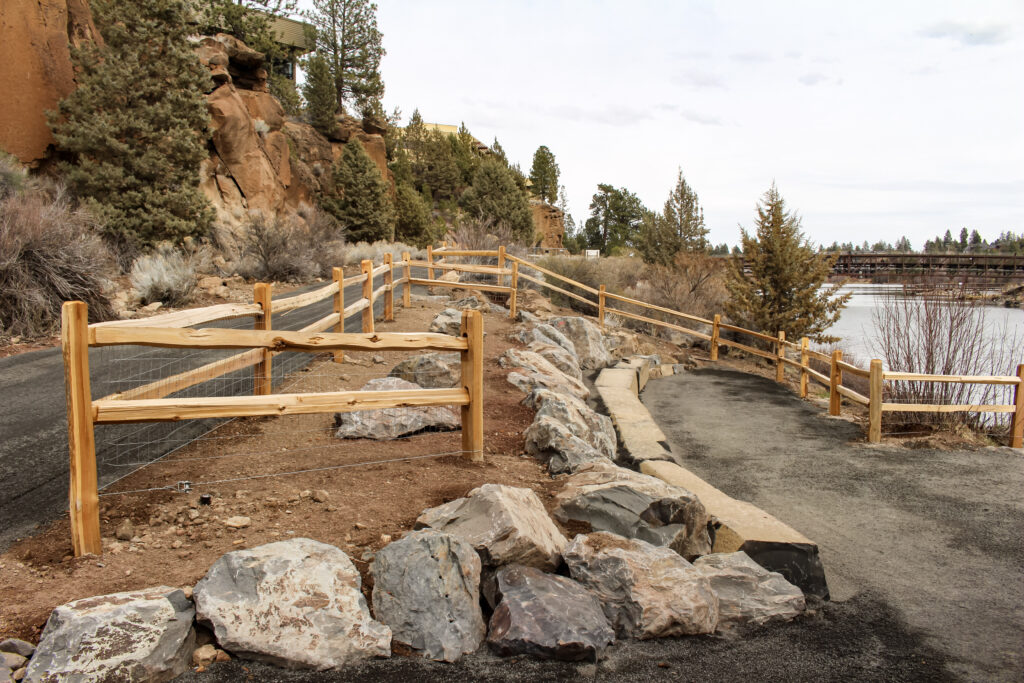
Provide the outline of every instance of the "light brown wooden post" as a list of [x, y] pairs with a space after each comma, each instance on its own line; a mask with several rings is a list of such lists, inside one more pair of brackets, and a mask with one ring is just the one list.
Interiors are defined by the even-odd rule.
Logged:
[[510, 283], [510, 295], [509, 302], [510, 318], [514, 320], [517, 313], [517, 299], [518, 277], [518, 262], [513, 261], [511, 267], [512, 271]]
[[800, 391], [800, 398], [806, 398], [808, 394], [808, 387], [809, 377], [807, 371], [809, 364], [809, 341], [807, 337], [802, 337], [800, 342], [801, 352]]
[[427, 245], [428, 276], [428, 280], [434, 280], [434, 270], [431, 264], [433, 264], [433, 249], [432, 245]]
[[469, 393], [469, 404], [461, 407], [462, 439], [462, 451], [472, 461], [479, 462], [483, 460], [483, 326], [481, 313], [475, 310], [463, 310], [460, 333], [469, 340], [469, 349], [461, 353], [461, 373], [463, 386]]
[[1015, 406], [1016, 408], [1011, 421], [1011, 447], [1016, 448], [1020, 448], [1024, 447], [1024, 363], [1017, 366], [1016, 376], [1022, 381], [1015, 387]]
[[102, 554], [99, 517], [96, 462], [88, 352], [88, 309], [85, 303], [79, 301], [65, 302], [62, 308], [62, 327], [61, 336], [64, 367], [70, 464], [69, 473], [69, 513], [74, 555]]
[[603, 330], [605, 327], [605, 318], [606, 296], [605, 298], [606, 290], [606, 286], [602, 283], [599, 287], [599, 301], [598, 314], [600, 326]]
[[[343, 269], [335, 266], [332, 270], [332, 280], [338, 284], [338, 292], [334, 295], [333, 300], [334, 312], [339, 315], [339, 322], [334, 326], [334, 331], [340, 333], [344, 332], [344, 326], [345, 322], [344, 315], [344, 289], [343, 284], [344, 276]], [[344, 352], [340, 350], [334, 352], [334, 362], [339, 363], [343, 362], [344, 358]]]
[[373, 284], [373, 263], [369, 260], [361, 260], [361, 272], [366, 275], [366, 279], [363, 284], [362, 298], [368, 300], [368, 307], [362, 310], [362, 332], [367, 333], [374, 333], [374, 328], [373, 293], [374, 289]]
[[[254, 317], [254, 330], [272, 330], [272, 285], [264, 283], [255, 283], [254, 288], [254, 302], [262, 307], [262, 313]], [[261, 362], [254, 366], [254, 395], [269, 395], [272, 391], [272, 353], [270, 349], [263, 349]]]
[[[497, 265], [499, 269], [504, 269], [506, 260], [506, 249], [504, 245], [500, 245], [498, 248], [498, 260]], [[497, 276], [497, 286], [504, 286], [504, 275], [500, 273]]]
[[776, 381], [781, 384], [784, 380], [784, 370], [785, 366], [783, 359], [785, 356], [785, 345], [786, 335], [785, 331], [781, 330], [778, 333], [778, 339], [776, 342]]
[[403, 286], [403, 308], [409, 308], [411, 304], [411, 286], [410, 282], [411, 278], [411, 268], [410, 263], [411, 257], [409, 252], [403, 252], [402, 257], [403, 261], [405, 264], [403, 268], [403, 278], [405, 282]]
[[384, 263], [390, 267], [384, 272], [387, 288], [385, 291], [384, 317], [385, 321], [394, 321], [394, 299], [393, 294], [394, 270], [393, 255], [387, 252], [384, 256]]
[[842, 371], [837, 364], [842, 358], [842, 351], [837, 349], [833, 351], [831, 359], [830, 380], [829, 414], [835, 416], [841, 415], [841, 396], [838, 391], [838, 387], [842, 385], [843, 378]]
[[881, 439], [881, 432], [883, 389], [883, 368], [881, 359], [874, 359], [870, 361], [869, 394], [869, 443], [879, 443]]
[[715, 314], [713, 321], [711, 338], [709, 346], [710, 360], [713, 361], [718, 361], [718, 352], [720, 328], [719, 329], [721, 318], [720, 314]]

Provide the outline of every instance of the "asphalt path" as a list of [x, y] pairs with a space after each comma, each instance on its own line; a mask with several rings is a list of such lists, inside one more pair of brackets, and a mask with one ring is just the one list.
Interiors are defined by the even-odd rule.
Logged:
[[[67, 429], [62, 356], [60, 348], [29, 352], [0, 359], [0, 392], [4, 405], [0, 413], [0, 553], [13, 542], [65, 513], [67, 508], [68, 472]], [[101, 348], [90, 351], [90, 379], [94, 399], [128, 387], [117, 384], [136, 370], [143, 372], [166, 365], [167, 350], [134, 346], [129, 360]], [[212, 421], [190, 421], [148, 426], [149, 432], [136, 440], [159, 441], [173, 431], [174, 444], [198, 436], [213, 426]], [[275, 329], [297, 329], [333, 312], [333, 300], [326, 300], [273, 318]], [[251, 370], [243, 370], [190, 394], [227, 387], [238, 393], [251, 390]], [[305, 364], [311, 354], [287, 353], [275, 358], [274, 371], [275, 381]], [[187, 354], [188, 367], [175, 366], [145, 381], [150, 381], [224, 357], [225, 352], [212, 351]], [[132, 470], [100, 458], [98, 472], [101, 487]], [[209, 324], [205, 326], [251, 330], [251, 316]], [[97, 433], [97, 452], [102, 453], [105, 439], [117, 439], [128, 432], [104, 425], [104, 434]], [[148, 450], [132, 453], [132, 460], [156, 458], [162, 454], [157, 443]], [[350, 303], [362, 297], [362, 286], [358, 284], [345, 288], [345, 300]], [[355, 315], [345, 321], [346, 332], [361, 332], [361, 316]], [[287, 293], [291, 296], [324, 286], [318, 283]], [[383, 297], [375, 301], [375, 314], [383, 315]], [[401, 286], [394, 291], [396, 298], [402, 294]]]

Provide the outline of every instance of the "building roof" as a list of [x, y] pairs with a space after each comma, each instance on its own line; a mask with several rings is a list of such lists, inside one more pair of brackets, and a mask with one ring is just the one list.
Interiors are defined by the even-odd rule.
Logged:
[[316, 45], [311, 45], [307, 39], [306, 30], [310, 25], [304, 22], [284, 17], [273, 17], [269, 27], [271, 32], [279, 43], [295, 49], [300, 55], [314, 50]]

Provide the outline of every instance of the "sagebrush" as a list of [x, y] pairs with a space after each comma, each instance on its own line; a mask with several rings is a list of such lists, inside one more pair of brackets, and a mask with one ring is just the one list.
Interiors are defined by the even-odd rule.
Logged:
[[130, 273], [130, 280], [142, 303], [147, 304], [158, 302], [174, 306], [181, 306], [190, 302], [195, 291], [197, 280], [197, 268], [188, 254], [168, 243], [162, 243], [150, 254], [141, 256], [133, 263]]

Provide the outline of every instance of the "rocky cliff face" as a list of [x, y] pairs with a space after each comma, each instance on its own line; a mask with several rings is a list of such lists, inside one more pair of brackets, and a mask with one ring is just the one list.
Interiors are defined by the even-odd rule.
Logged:
[[545, 248], [562, 248], [564, 232], [564, 213], [556, 207], [538, 200], [530, 200], [535, 228], [535, 241], [538, 241], [536, 245]]
[[59, 100], [71, 92], [75, 84], [70, 58], [69, 45], [79, 46], [84, 42], [98, 39], [87, 0], [1, 0], [0, 5], [0, 85], [3, 101], [0, 107], [0, 148], [16, 157], [24, 164], [35, 164], [46, 157], [53, 139], [46, 121], [45, 111], [55, 109]]

